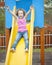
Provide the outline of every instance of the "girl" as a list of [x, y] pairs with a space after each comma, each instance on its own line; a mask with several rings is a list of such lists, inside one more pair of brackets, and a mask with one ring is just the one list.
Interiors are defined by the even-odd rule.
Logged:
[[23, 9], [18, 9], [16, 13], [16, 14], [12, 11], [10, 9], [7, 5], [6, 8], [15, 18], [18, 25], [18, 32], [16, 36], [16, 38], [13, 45], [12, 44], [11, 50], [14, 51], [16, 50], [16, 47], [19, 41], [22, 37], [24, 37], [25, 43], [25, 51], [28, 51], [29, 47], [28, 36], [28, 32], [26, 28], [26, 19], [28, 15], [31, 11], [33, 7], [31, 6], [29, 11], [26, 13], [25, 12]]

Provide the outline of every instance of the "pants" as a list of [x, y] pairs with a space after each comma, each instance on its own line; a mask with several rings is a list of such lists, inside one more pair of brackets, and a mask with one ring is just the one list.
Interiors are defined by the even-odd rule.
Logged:
[[23, 37], [25, 42], [25, 49], [28, 48], [29, 48], [29, 44], [28, 37], [28, 32], [26, 31], [24, 32], [18, 32], [16, 37], [16, 41], [15, 39], [13, 46], [12, 44], [12, 48], [16, 48], [17, 45], [20, 39]]

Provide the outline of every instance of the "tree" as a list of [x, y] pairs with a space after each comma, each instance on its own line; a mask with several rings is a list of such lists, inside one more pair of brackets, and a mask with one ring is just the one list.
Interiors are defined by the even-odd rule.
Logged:
[[45, 0], [45, 2], [44, 7], [47, 8], [52, 8], [52, 0], [46, 0], [48, 1]]

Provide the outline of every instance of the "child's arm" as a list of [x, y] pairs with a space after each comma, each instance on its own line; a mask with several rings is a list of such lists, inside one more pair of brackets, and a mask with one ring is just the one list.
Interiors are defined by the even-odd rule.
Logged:
[[25, 18], [27, 18], [27, 17], [30, 13], [33, 7], [34, 6], [31, 6], [29, 11], [26, 13]]
[[15, 15], [14, 12], [10, 10], [11, 9], [7, 6], [5, 8], [17, 19], [16, 13]]
[[26, 19], [29, 14], [30, 14], [31, 10], [30, 10], [26, 13], [25, 17]]

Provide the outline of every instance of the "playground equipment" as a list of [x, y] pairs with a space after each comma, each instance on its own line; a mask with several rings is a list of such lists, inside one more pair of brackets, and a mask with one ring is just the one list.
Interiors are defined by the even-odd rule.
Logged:
[[[11, 34], [9, 42], [7, 54], [6, 59], [5, 65], [32, 65], [32, 54], [33, 50], [32, 52], [33, 48], [32, 49], [33, 41], [33, 30], [34, 16], [34, 8], [31, 12], [31, 20], [29, 24], [27, 24], [28, 33], [29, 37], [29, 52], [25, 52], [24, 47], [25, 49], [25, 44], [23, 38], [22, 38], [17, 46], [17, 48], [15, 52], [14, 53], [10, 51], [11, 47], [11, 46], [13, 43], [15, 39], [17, 31], [17, 25], [15, 20], [13, 16], [12, 29]], [[14, 13], [15, 11], [15, 6], [14, 8]]]
[[[31, 0], [29, 1], [29, 0], [26, 1], [26, 0], [19, 0], [17, 5], [15, 0], [11, 0], [9, 1], [9, 0], [5, 0], [5, 5], [8, 5], [12, 11], [13, 10], [13, 8], [15, 6], [18, 8], [20, 7], [23, 8], [24, 7], [24, 8], [26, 8], [25, 10], [28, 8], [28, 5], [29, 3], [26, 3], [28, 1], [28, 2], [31, 2], [31, 4], [33, 4], [34, 7], [35, 7], [35, 12], [36, 14], [35, 14], [35, 23], [34, 24], [35, 27], [38, 27], [41, 28], [40, 33], [41, 34], [41, 43], [40, 44], [41, 44], [41, 55], [40, 56], [41, 57], [41, 65], [44, 65], [44, 28], [43, 27], [44, 27], [44, 0]], [[10, 29], [11, 29], [11, 26], [12, 26], [11, 37], [10, 38], [12, 39], [12, 32], [14, 28], [13, 28], [13, 25], [12, 25], [12, 17], [10, 13], [6, 11], [6, 50], [8, 48], [7, 59], [6, 59], [7, 60], [6, 63], [8, 65], [7, 63], [10, 63], [12, 59], [11, 58], [14, 54], [12, 55], [12, 53], [10, 53], [10, 47], [8, 47], [9, 36], [10, 36]], [[26, 7], [24, 5], [26, 4], [27, 6]], [[14, 41], [14, 38], [13, 38], [13, 41], [12, 42]], [[23, 5], [21, 5], [21, 2]], [[15, 37], [15, 34], [14, 34], [14, 37]], [[9, 43], [9, 46], [10, 46], [10, 43]], [[23, 52], [23, 49], [22, 49], [22, 52]], [[19, 7], [17, 7], [18, 5]], [[11, 57], [9, 58], [9, 56]], [[8, 20], [8, 19], [10, 19]], [[27, 55], [28, 56], [28, 54]], [[9, 61], [10, 60], [10, 62]], [[23, 2], [22, 2], [23, 1]], [[11, 4], [12, 3], [12, 4]], [[23, 6], [23, 7], [22, 6]], [[26, 7], [27, 7], [27, 8]], [[9, 23], [9, 24], [8, 24]], [[32, 25], [32, 24], [31, 24]], [[16, 30], [16, 29], [15, 29]], [[31, 31], [32, 32], [32, 31]], [[20, 43], [19, 44], [20, 44]], [[20, 49], [19, 49], [20, 50]], [[31, 53], [32, 54], [32, 53]], [[11, 55], [12, 55], [12, 56]], [[29, 56], [30, 57], [30, 56]], [[24, 57], [23, 57], [24, 58]], [[27, 57], [26, 57], [27, 58]], [[7, 59], [8, 59], [8, 60]]]

